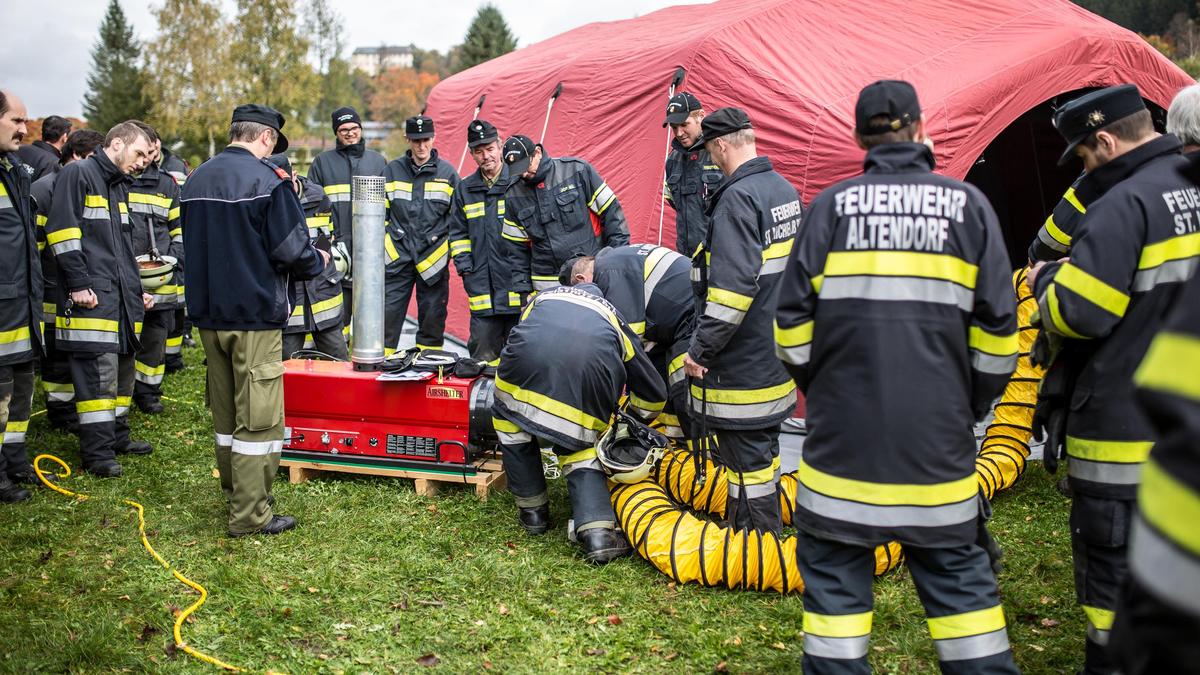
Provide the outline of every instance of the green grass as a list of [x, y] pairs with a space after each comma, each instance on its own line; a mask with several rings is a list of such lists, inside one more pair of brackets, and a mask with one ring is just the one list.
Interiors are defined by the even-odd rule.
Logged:
[[[167, 415], [133, 415], [134, 436], [156, 443], [153, 456], [125, 459], [126, 476], [110, 481], [73, 474], [64, 485], [95, 496], [81, 503], [42, 488], [28, 503], [0, 507], [0, 672], [210, 671], [209, 667], [169, 648], [174, 609], [188, 606], [196, 597], [156, 564], [137, 542], [135, 514], [119, 498], [128, 496], [145, 504], [151, 541], [163, 556], [210, 592], [209, 601], [183, 629], [188, 644], [242, 667], [291, 672], [401, 672], [419, 668], [418, 659], [433, 653], [447, 672], [635, 671], [692, 673], [724, 668], [732, 672], [794, 672], [799, 670], [801, 598], [675, 585], [639, 557], [597, 568], [584, 565], [565, 538], [566, 493], [562, 480], [552, 483], [552, 504], [559, 526], [543, 538], [526, 537], [516, 523], [512, 498], [503, 493], [482, 504], [469, 489], [447, 487], [434, 500], [416, 497], [410, 481], [327, 475], [298, 486], [276, 481], [279, 511], [299, 517], [299, 529], [275, 538], [227, 539], [224, 505], [213, 470], [210, 422], [203, 401], [202, 353], [188, 350], [189, 369], [167, 379]], [[1007, 552], [1001, 588], [1017, 662], [1026, 673], [1070, 673], [1082, 659], [1085, 625], [1072, 591], [1066, 501], [1038, 465], [1016, 487], [996, 500], [992, 530]], [[908, 573], [902, 568], [877, 582], [871, 661], [877, 673], [935, 673], [936, 659]], [[79, 464], [74, 438], [49, 430], [42, 415], [31, 426], [32, 447]]]

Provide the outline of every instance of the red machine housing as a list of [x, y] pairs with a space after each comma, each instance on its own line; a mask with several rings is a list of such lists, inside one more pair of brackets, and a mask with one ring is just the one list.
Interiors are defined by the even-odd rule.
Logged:
[[490, 411], [494, 382], [489, 378], [437, 377], [422, 381], [379, 380], [380, 371], [356, 371], [352, 363], [309, 360], [288, 360], [284, 362], [285, 434], [283, 458], [343, 462], [368, 465], [462, 472], [491, 445], [492, 429]]

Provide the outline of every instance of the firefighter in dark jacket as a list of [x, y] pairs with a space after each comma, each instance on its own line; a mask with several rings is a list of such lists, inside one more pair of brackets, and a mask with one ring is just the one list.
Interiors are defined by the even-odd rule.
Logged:
[[222, 490], [228, 505], [228, 534], [235, 537], [250, 534], [277, 534], [295, 527], [295, 517], [274, 514], [271, 489], [284, 442], [282, 332], [294, 304], [292, 279], [312, 279], [321, 273], [330, 257], [310, 242], [301, 205], [288, 174], [264, 159], [287, 149], [283, 115], [271, 108], [250, 103], [234, 109], [230, 129], [230, 146], [192, 172], [181, 198], [188, 269], [188, 312], [199, 332], [208, 362], [207, 391], [213, 418], [216, 456]]
[[178, 307], [184, 262], [183, 240], [179, 200], [180, 189], [174, 179], [159, 167], [161, 141], [155, 131], [147, 125], [146, 130], [154, 142], [150, 162], [139, 176], [134, 177], [128, 199], [134, 256], [155, 256], [168, 255], [176, 259], [176, 268], [167, 282], [151, 291], [155, 306], [146, 312], [135, 362], [134, 404], [144, 412], [154, 414], [163, 412], [162, 397], [162, 383], [166, 368], [166, 341], [173, 324], [175, 312]]
[[451, 202], [449, 230], [449, 251], [468, 297], [468, 305], [471, 317], [468, 350], [473, 358], [491, 362], [496, 361], [511, 329], [516, 325], [522, 305], [522, 294], [514, 291], [507, 248], [509, 244], [502, 236], [503, 220], [506, 213], [505, 191], [509, 181], [507, 166], [503, 163], [498, 130], [485, 120], [474, 120], [467, 126], [468, 146], [479, 169], [461, 180]]
[[[53, 426], [78, 433], [78, 419], [74, 406], [74, 387], [72, 382], [68, 355], [55, 347], [56, 300], [59, 296], [57, 266], [52, 248], [46, 245], [45, 227], [51, 207], [54, 188], [59, 172], [52, 172], [32, 183], [31, 194], [35, 203], [43, 286], [44, 354], [40, 362], [40, 372], [46, 404], [47, 418]], [[73, 131], [62, 151], [63, 165], [89, 158], [104, 142], [104, 136], [96, 131], [87, 129]]]
[[[336, 137], [336, 148], [320, 153], [314, 160], [306, 176], [309, 181], [322, 187], [333, 206], [332, 218], [335, 246], [341, 257], [348, 261], [352, 251], [353, 230], [351, 204], [351, 177], [356, 176], [383, 176], [388, 161], [382, 154], [366, 148], [360, 117], [353, 107], [340, 107], [332, 113], [332, 127]], [[345, 326], [349, 326], [352, 307], [352, 260], [351, 268], [342, 281], [344, 293], [343, 320]]]
[[[346, 360], [348, 356], [347, 344], [343, 333], [341, 276], [334, 265], [328, 265], [316, 278], [294, 282], [294, 303], [291, 314], [283, 331], [282, 355], [285, 360], [311, 342], [314, 349], [337, 359]], [[285, 153], [270, 156], [269, 161], [288, 174], [300, 199], [310, 240], [316, 245], [322, 236], [327, 242], [332, 236], [332, 204], [320, 186], [314, 184], [295, 173]]]
[[616, 247], [629, 244], [629, 229], [624, 213], [614, 192], [587, 161], [572, 157], [550, 158], [540, 144], [535, 144], [527, 137], [518, 135], [510, 138], [504, 144], [503, 153], [511, 181], [505, 197], [506, 204], [503, 237], [514, 244], [508, 247], [515, 292], [541, 291], [558, 285], [559, 270], [567, 260], [578, 255], [592, 255], [604, 246]]
[[449, 291], [449, 226], [451, 219], [451, 205], [459, 180], [454, 167], [439, 157], [434, 145], [434, 123], [430, 117], [419, 115], [405, 121], [405, 134], [410, 146], [405, 155], [390, 162], [384, 171], [388, 220], [384, 242], [386, 266], [385, 275], [385, 352], [390, 354], [397, 349], [406, 317], [409, 302], [415, 290], [418, 313], [416, 344], [419, 348], [442, 349]]
[[1068, 358], [1076, 365], [1065, 422], [1034, 418], [1054, 441], [1043, 452], [1058, 455], [1064, 437], [1072, 493], [1071, 527], [1077, 597], [1088, 619], [1085, 673], [1111, 672], [1114, 667], [1105, 651], [1119, 587], [1126, 577], [1128, 530], [1142, 468], [1156, 434], [1134, 402], [1133, 375], [1167, 309], [1196, 267], [1200, 252], [1192, 243], [1200, 229], [1200, 210], [1194, 198], [1196, 190], [1178, 171], [1186, 162], [1180, 154], [1181, 144], [1174, 135], [1158, 136], [1136, 86], [1124, 85], [1092, 92], [1058, 109], [1055, 126], [1070, 144], [1061, 161], [1082, 157], [1090, 190], [1095, 195], [1073, 239], [1070, 260], [1035, 265], [1028, 276], [1038, 303], [1043, 330], [1063, 341], [1055, 361]]
[[123, 473], [115, 454], [148, 454], [153, 450], [147, 442], [129, 440], [128, 414], [134, 387], [134, 356], [138, 349], [144, 311], [154, 304], [151, 296], [143, 292], [132, 246], [128, 199], [130, 175], [145, 168], [153, 146], [146, 132], [132, 121], [119, 124], [108, 132], [103, 148], [87, 159], [66, 165], [57, 179], [45, 228], [47, 243], [55, 255], [59, 281], [55, 335], [55, 347], [69, 354], [79, 426], [80, 449], [85, 471], [104, 477], [115, 477]]
[[971, 185], [932, 173], [935, 164], [915, 90], [905, 81], [880, 81], [863, 88], [855, 108], [855, 140], [866, 152], [865, 173], [824, 190], [811, 204], [781, 283], [775, 329], [777, 353], [806, 396], [809, 433], [799, 467], [796, 503], [797, 557], [804, 581], [804, 673], [866, 673], [873, 600], [874, 546], [893, 540], [902, 543], [944, 673], [1016, 673], [989, 552], [994, 551], [984, 525], [988, 508], [979, 493], [974, 466], [976, 449], [971, 425], [984, 417], [1006, 384], [1018, 358], [1015, 307], [1006, 250], [996, 215], [983, 194]]
[[802, 217], [802, 206], [796, 190], [772, 168], [769, 158], [757, 155], [752, 124], [745, 112], [736, 108], [723, 108], [706, 117], [702, 126], [707, 149], [727, 177], [710, 201], [710, 226], [705, 240], [693, 256], [691, 278], [696, 307], [696, 327], [684, 360], [685, 372], [691, 378], [690, 393], [694, 438], [707, 438], [711, 429], [716, 435], [715, 460], [726, 468], [729, 494], [726, 516], [732, 528], [779, 532], [782, 526], [778, 491], [780, 468], [778, 437], [782, 421], [789, 417], [796, 403], [795, 385], [774, 354], [772, 323], [781, 275]]
[[627, 388], [630, 395], [630, 411], [648, 423], [664, 407], [666, 387], [639, 345], [637, 336], [593, 283], [573, 287], [559, 287], [538, 294], [523, 311], [521, 322], [514, 328], [501, 355], [497, 374], [493, 415], [510, 491], [514, 494], [520, 523], [532, 535], [542, 534], [551, 526], [548, 495], [540, 450], [542, 444], [551, 445], [566, 478], [571, 502], [575, 536], [588, 562], [603, 564], [630, 551], [628, 543], [616, 529], [616, 517], [595, 446]]
[[31, 198], [29, 176], [15, 153], [26, 130], [26, 109], [22, 101], [10, 92], [0, 90], [0, 271], [0, 378], [0, 475], [0, 502], [11, 503], [28, 499], [31, 493], [13, 482], [35, 482], [32, 466], [25, 450], [25, 441], [34, 386], [34, 363], [43, 353], [41, 302], [42, 288], [41, 269], [36, 242], [34, 205]]
[[593, 282], [639, 337], [651, 361], [668, 388], [667, 405], [657, 418], [661, 431], [669, 437], [680, 441], [691, 438], [690, 401], [683, 361], [690, 343], [695, 307], [690, 281], [691, 266], [687, 258], [668, 248], [648, 244], [601, 249], [595, 256], [582, 256], [566, 262], [560, 277], [561, 284], [569, 286]]
[[686, 256], [691, 256], [703, 241], [708, 229], [707, 202], [724, 178], [719, 166], [714, 163], [705, 147], [701, 133], [705, 112], [699, 100], [689, 92], [680, 92], [672, 97], [668, 104], [664, 126], [670, 125], [673, 137], [665, 168], [664, 198], [675, 211], [676, 245], [675, 250]]
[[[183, 370], [182, 348], [186, 345], [192, 347], [196, 346], [191, 334], [191, 327], [185, 311], [185, 280], [181, 269], [177, 279], [178, 296], [167, 336], [165, 354], [165, 373], [169, 374]], [[161, 146], [162, 157], [159, 161], [159, 169], [173, 178], [180, 189], [185, 185], [190, 168], [183, 159], [171, 152], [166, 146]]]
[[16, 153], [18, 159], [31, 169], [30, 177], [31, 183], [48, 174], [56, 173], [64, 163], [62, 151], [71, 131], [71, 123], [65, 118], [52, 114], [43, 121], [41, 131], [42, 139], [28, 145], [21, 146]]
[[1086, 196], [1079, 193], [1086, 174], [1079, 177], [1067, 190], [1048, 216], [1028, 250], [1028, 257], [1031, 263], [1058, 260], [1069, 255], [1073, 235], [1086, 212]]

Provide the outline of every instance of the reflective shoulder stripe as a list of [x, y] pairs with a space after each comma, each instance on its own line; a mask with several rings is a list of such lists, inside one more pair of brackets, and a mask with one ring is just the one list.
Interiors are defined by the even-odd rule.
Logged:
[[762, 265], [760, 269], [760, 276], [782, 273], [785, 270], [788, 256], [791, 252], [794, 240], [788, 239], [773, 244], [765, 249], [762, 254]]
[[1135, 375], [1135, 381], [1139, 387], [1163, 392], [1200, 402], [1200, 377], [1196, 377], [1200, 370], [1200, 337], [1176, 332], [1162, 331], [1155, 337]]
[[128, 195], [128, 201], [130, 205], [137, 204], [143, 204], [160, 207], [167, 210], [171, 208], [172, 201], [169, 197], [146, 193], [131, 191]]
[[1118, 317], [1123, 317], [1129, 303], [1129, 296], [1121, 290], [1115, 288], [1068, 261], [1063, 264], [1051, 282], [1052, 285], [1057, 285], [1072, 291], [1092, 304]]
[[502, 237], [509, 240], [519, 243], [528, 243], [530, 240], [524, 228], [512, 221], [505, 219], [502, 226]]
[[952, 255], [903, 251], [839, 251], [828, 254], [823, 273], [824, 277], [863, 275], [913, 277], [946, 280], [971, 289], [975, 287], [978, 271], [977, 266]]
[[623, 360], [627, 361], [634, 356], [634, 347], [621, 327], [620, 321], [615, 313], [603, 304], [582, 296], [580, 293], [547, 293], [539, 296], [537, 302], [555, 301], [568, 302], [577, 306], [584, 307], [600, 315], [615, 329], [621, 340], [623, 348]]
[[593, 211], [598, 216], [603, 214], [604, 212], [615, 199], [615, 194], [607, 184], [603, 183], [595, 192], [592, 196], [588, 204], [589, 209]]

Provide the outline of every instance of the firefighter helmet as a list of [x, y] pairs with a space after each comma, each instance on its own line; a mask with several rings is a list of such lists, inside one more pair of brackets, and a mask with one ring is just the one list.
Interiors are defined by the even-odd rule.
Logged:
[[623, 411], [617, 411], [614, 422], [598, 441], [596, 448], [597, 458], [605, 472], [614, 481], [620, 483], [636, 483], [648, 477], [651, 471], [663, 455], [668, 444], [668, 438], [663, 434], [654, 430]]

